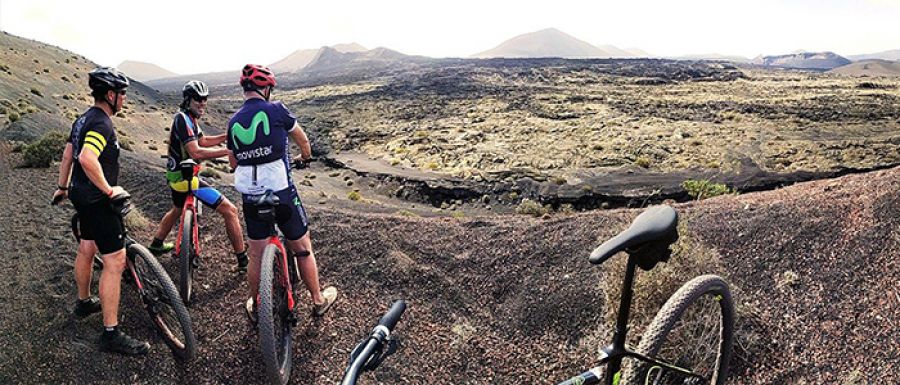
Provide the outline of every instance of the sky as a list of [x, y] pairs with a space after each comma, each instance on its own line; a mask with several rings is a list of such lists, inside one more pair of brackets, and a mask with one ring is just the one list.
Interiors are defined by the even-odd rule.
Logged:
[[748, 57], [790, 53], [798, 50], [832, 51], [842, 55], [865, 54], [900, 48], [900, 0], [820, 1], [645, 0], [621, 1], [588, 0], [572, 1], [503, 0], [405, 1], [394, 0], [340, 1], [226, 1], [156, 0], [150, 1], [0, 0], [0, 30], [67, 49], [103, 65], [115, 66], [125, 60], [149, 62], [180, 74], [235, 70], [247, 63], [272, 64], [296, 50], [354, 42], [369, 48], [386, 47], [406, 54], [436, 57], [465, 57], [491, 48], [514, 36], [553, 27], [596, 46], [608, 44], [621, 48], [638, 48], [657, 56], [715, 53]]

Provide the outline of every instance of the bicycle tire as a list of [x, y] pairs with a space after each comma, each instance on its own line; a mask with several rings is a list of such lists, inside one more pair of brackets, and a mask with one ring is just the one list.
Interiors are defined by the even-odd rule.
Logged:
[[[697, 277], [686, 283], [673, 294], [658, 312], [644, 333], [636, 352], [643, 355], [659, 359], [693, 371], [708, 377], [710, 384], [723, 385], [727, 379], [734, 337], [734, 327], [735, 317], [733, 299], [727, 283], [720, 277], [713, 275], [704, 275]], [[715, 352], [715, 357], [704, 349], [704, 344], [700, 343], [695, 346], [684, 346], [673, 343], [671, 352], [660, 352], [668, 340], [677, 338], [672, 332], [698, 334], [710, 341], [709, 348]], [[708, 333], [708, 329], [696, 333], [695, 324], [705, 328], [716, 322], [710, 318], [718, 316], [717, 333]], [[708, 317], [703, 320], [703, 310]], [[656, 372], [661, 375], [664, 371], [660, 369]], [[712, 303], [718, 303], [718, 311]], [[685, 318], [687, 311], [693, 312]], [[704, 342], [699, 337], [696, 342]], [[702, 359], [698, 359], [697, 355], [703, 355]], [[654, 383], [667, 383], [664, 381], [657, 381]]]
[[128, 247], [128, 253], [133, 255], [133, 266], [138, 272], [137, 276], [141, 281], [139, 287], [143, 287], [144, 291], [142, 300], [158, 331], [172, 351], [175, 356], [184, 360], [192, 360], [196, 354], [196, 340], [192, 328], [191, 318], [172, 280], [157, 259], [145, 248], [137, 243]]
[[183, 212], [182, 223], [182, 229], [179, 259], [179, 291], [185, 305], [190, 305], [192, 296], [193, 266], [194, 243], [193, 236], [193, 223], [195, 219], [194, 212], [187, 210]]
[[293, 325], [289, 319], [289, 312], [287, 308], [287, 293], [279, 278], [281, 273], [276, 258], [281, 258], [281, 252], [276, 245], [270, 244], [265, 249], [261, 258], [258, 313], [258, 329], [263, 360], [270, 383], [277, 385], [283, 385], [287, 383], [290, 377], [292, 362], [292, 346], [291, 329]]

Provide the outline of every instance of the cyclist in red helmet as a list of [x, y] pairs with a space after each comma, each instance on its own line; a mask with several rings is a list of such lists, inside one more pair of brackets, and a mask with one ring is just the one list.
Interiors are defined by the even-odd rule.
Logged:
[[316, 259], [312, 249], [306, 213], [291, 177], [291, 160], [288, 143], [288, 136], [299, 146], [301, 154], [292, 159], [302, 161], [311, 158], [311, 148], [308, 138], [292, 113], [279, 101], [269, 102], [272, 91], [276, 85], [275, 77], [271, 70], [263, 66], [248, 64], [243, 68], [240, 83], [244, 91], [244, 103], [228, 122], [227, 140], [232, 167], [236, 167], [234, 181], [236, 190], [242, 193], [245, 222], [250, 244], [250, 264], [248, 268], [248, 280], [251, 295], [246, 304], [248, 316], [254, 321], [256, 316], [254, 299], [257, 295], [259, 286], [260, 258], [269, 234], [269, 228], [266, 222], [260, 218], [252, 201], [271, 189], [280, 199], [281, 205], [276, 209], [278, 225], [287, 240], [287, 245], [296, 258], [301, 272], [301, 277], [314, 302], [314, 315], [322, 316], [337, 299], [337, 289], [331, 286], [321, 290]]

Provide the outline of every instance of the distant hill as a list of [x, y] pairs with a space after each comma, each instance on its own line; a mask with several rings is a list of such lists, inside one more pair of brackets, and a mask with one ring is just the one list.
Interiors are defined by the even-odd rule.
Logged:
[[625, 48], [624, 51], [628, 52], [631, 56], [635, 57], [646, 58], [654, 57], [655, 56], [641, 49], [632, 47], [630, 48]]
[[736, 55], [726, 55], [715, 53], [706, 53], [704, 54], [694, 54], [675, 57], [672, 57], [672, 59], [681, 60], [704, 60], [723, 61], [727, 61], [741, 63], [747, 63], [751, 61], [751, 59], [744, 57]]
[[169, 77], [178, 76], [177, 73], [167, 70], [155, 64], [143, 62], [125, 60], [116, 67], [130, 77], [143, 82], [151, 80]]
[[612, 45], [598, 45], [597, 48], [599, 48], [610, 55], [609, 58], [633, 58], [639, 56], [627, 50], [616, 47]]
[[415, 56], [410, 56], [387, 48], [381, 47], [366, 51], [348, 52], [341, 52], [335, 48], [327, 47], [323, 47], [307, 66], [303, 69], [302, 73], [312, 73], [335, 72], [360, 69], [370, 69], [374, 71], [380, 68], [393, 65], [399, 65], [408, 61], [427, 60], [426, 58]]
[[[282, 72], [291, 72], [301, 70], [316, 58], [322, 48], [317, 49], [299, 49], [286, 57], [268, 66], [277, 73]], [[329, 47], [339, 52], [355, 52], [366, 51], [366, 48], [356, 43], [350, 43], [346, 44], [340, 44]]]
[[833, 69], [827, 72], [847, 75], [860, 76], [900, 76], [900, 61], [891, 61], [887, 60], [870, 59], [855, 62], [839, 67]]
[[872, 59], [877, 59], [893, 61], [900, 61], [900, 49], [896, 50], [891, 50], [875, 53], [870, 54], [852, 55], [847, 56], [848, 59], [855, 61], [867, 60]]
[[615, 55], [574, 37], [554, 28], [546, 29], [517, 36], [505, 41], [494, 48], [472, 55], [475, 58], [532, 58], [549, 57], [572, 58], [592, 58], [611, 57]]
[[849, 64], [851, 60], [831, 52], [804, 52], [792, 54], [771, 56], [760, 56], [751, 61], [754, 64], [772, 67], [802, 69], [828, 70]]

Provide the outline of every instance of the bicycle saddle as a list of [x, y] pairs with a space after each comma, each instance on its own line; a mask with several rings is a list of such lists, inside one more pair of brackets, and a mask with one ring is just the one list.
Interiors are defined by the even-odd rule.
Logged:
[[[637, 254], [641, 266], [648, 270], [660, 260], [668, 259], [668, 247], [677, 240], [677, 213], [672, 207], [665, 205], [650, 207], [638, 216], [632, 223], [629, 228], [605, 242], [594, 250], [588, 260], [593, 264], [600, 264], [620, 251], [625, 251], [632, 255]], [[649, 256], [658, 259], [654, 261], [641, 261], [642, 257]], [[661, 254], [656, 257], [652, 254]]]
[[181, 173], [184, 180], [190, 180], [194, 176], [195, 176], [198, 170], [198, 164], [192, 159], [187, 159], [179, 162], [179, 169]]
[[280, 205], [280, 198], [271, 190], [267, 190], [265, 193], [253, 199], [252, 203], [256, 206], [261, 207], [274, 207]]

